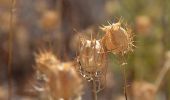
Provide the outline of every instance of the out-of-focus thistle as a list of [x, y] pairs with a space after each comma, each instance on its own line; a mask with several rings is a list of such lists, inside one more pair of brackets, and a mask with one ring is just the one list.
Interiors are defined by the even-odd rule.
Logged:
[[131, 96], [132, 100], [155, 100], [156, 98], [156, 93], [158, 93], [159, 89], [164, 78], [170, 68], [170, 51], [167, 51], [165, 55], [166, 60], [163, 67], [162, 68], [155, 82], [155, 84], [144, 81], [134, 81], [131, 87], [132, 97]]
[[105, 33], [105, 34], [102, 39], [102, 42], [106, 50], [111, 52], [115, 54], [124, 54], [128, 52], [128, 51], [132, 51], [133, 50], [132, 47], [134, 46], [133, 43], [133, 38], [131, 32], [131, 30], [127, 28], [123, 28], [120, 21], [119, 22], [111, 24], [110, 25], [101, 27], [101, 28]]
[[59, 14], [55, 11], [51, 10], [47, 10], [45, 11], [44, 11], [42, 16], [39, 22], [40, 27], [46, 30], [46, 31], [50, 30], [55, 29], [59, 22]]
[[[91, 81], [93, 82], [94, 96], [94, 100], [97, 100], [97, 92], [104, 88], [105, 84], [105, 79], [107, 68], [107, 54], [110, 52], [121, 57], [124, 57], [125, 54], [133, 50], [133, 38], [131, 32], [131, 30], [127, 28], [123, 28], [121, 25], [121, 22], [117, 22], [119, 23], [114, 23], [107, 26], [104, 26], [100, 28], [105, 32], [104, 36], [100, 39], [99, 40], [91, 38], [91, 40], [84, 38], [86, 37], [81, 37], [80, 39], [78, 56], [76, 60], [77, 62], [77, 68], [82, 76], [89, 81]], [[125, 94], [126, 100], [127, 100], [126, 87], [125, 68], [123, 71], [125, 86]], [[124, 59], [121, 59], [120, 61], [122, 66], [126, 65], [126, 63]]]
[[56, 73], [56, 69], [57, 71], [56, 66], [56, 64], [57, 66], [60, 62], [52, 52], [53, 51], [49, 51], [43, 50], [45, 51], [40, 51], [40, 53], [35, 55], [36, 57], [35, 61], [36, 59], [36, 66], [38, 70], [42, 73], [45, 73], [47, 75], [51, 75], [52, 73]]
[[56, 57], [51, 51], [46, 51], [44, 52], [40, 52], [40, 53], [36, 55], [36, 62], [37, 70], [42, 74], [38, 74], [38, 77], [44, 77], [45, 75], [45, 78], [41, 78], [44, 80], [43, 91], [47, 93], [49, 97], [48, 98], [48, 99], [53, 100], [77, 100], [77, 98], [81, 96], [82, 90], [82, 86], [81, 79], [77, 74], [74, 68], [74, 66], [72, 62], [60, 62]]
[[[86, 37], [81, 37], [80, 40], [78, 56], [76, 60], [77, 62], [77, 68], [80, 74], [88, 81], [93, 83], [93, 92], [96, 93], [103, 89], [105, 85], [105, 79], [107, 67], [107, 57], [102, 44], [101, 45], [101, 40], [91, 39], [91, 40], [84, 38]], [[96, 100], [97, 97], [94, 97], [94, 100]], [[95, 96], [97, 96], [96, 94]]]

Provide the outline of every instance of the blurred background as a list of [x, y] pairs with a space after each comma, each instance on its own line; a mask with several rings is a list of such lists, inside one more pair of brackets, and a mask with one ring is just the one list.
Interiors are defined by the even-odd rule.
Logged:
[[[118, 21], [122, 17], [125, 23], [132, 28], [134, 34], [135, 48], [134, 52], [128, 54], [127, 59], [128, 64], [126, 68], [127, 76], [128, 89], [133, 87], [133, 83], [142, 84], [142, 86], [139, 85], [136, 90], [131, 89], [128, 93], [129, 96], [138, 95], [132, 92], [146, 91], [141, 89], [140, 90], [144, 83], [144, 88], [149, 88], [149, 94], [142, 94], [151, 96], [154, 90], [152, 86], [159, 78], [159, 74], [166, 62], [166, 53], [170, 48], [170, 12], [169, 14], [170, 6], [169, 0], [16, 0], [15, 10], [13, 20], [14, 27], [12, 43], [12, 76], [14, 88], [14, 94], [13, 96], [14, 100], [35, 100], [33, 99], [24, 99], [24, 96], [27, 95], [37, 97], [29, 93], [21, 93], [27, 88], [31, 88], [27, 85], [27, 81], [35, 74], [33, 67], [35, 63], [34, 53], [43, 48], [51, 49], [56, 54], [58, 58], [64, 61], [74, 60], [77, 48], [75, 44], [79, 33], [87, 34], [92, 33], [101, 33], [98, 28], [103, 25], [108, 25], [108, 22], [113, 23]], [[10, 17], [10, 7], [11, 5], [10, 0], [0, 0], [0, 100], [7, 100], [8, 77], [8, 68], [7, 68], [9, 57], [8, 59], [9, 52], [8, 47], [10, 28], [9, 29]], [[116, 58], [113, 54], [109, 54], [109, 62], [107, 78], [106, 88], [98, 94], [98, 100], [125, 100], [123, 96], [124, 91], [123, 90], [124, 84], [121, 69]], [[156, 94], [156, 99], [146, 99], [149, 100], [170, 100], [170, 71], [167, 72], [162, 81], [158, 91]], [[92, 100], [89, 91], [91, 91], [89, 85], [85, 85], [83, 97], [83, 100]], [[138, 98], [133, 100], [147, 100]]]

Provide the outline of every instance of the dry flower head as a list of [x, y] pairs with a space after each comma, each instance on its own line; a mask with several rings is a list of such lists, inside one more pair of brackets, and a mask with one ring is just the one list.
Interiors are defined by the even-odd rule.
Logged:
[[81, 59], [79, 59], [83, 69], [87, 71], [88, 72], [96, 72], [98, 70], [102, 70], [105, 66], [104, 67], [105, 63], [104, 60], [106, 57], [104, 53], [104, 49], [102, 47], [102, 45], [101, 45], [99, 40], [91, 40], [93, 41], [88, 40], [84, 40], [83, 42], [82, 40], [82, 44], [80, 48], [80, 53], [79, 58]]
[[119, 53], [124, 54], [128, 52], [128, 51], [132, 51], [132, 49], [133, 45], [134, 47], [132, 38], [131, 30], [127, 28], [123, 28], [120, 21], [119, 22], [111, 24], [110, 25], [101, 27], [101, 28], [105, 33], [104, 37], [102, 38], [102, 42], [106, 49], [106, 50], [110, 51], [115, 54], [121, 54]]
[[58, 99], [63, 98], [65, 100], [73, 99], [75, 97], [81, 95], [82, 86], [81, 79], [77, 74], [75, 70], [72, 62], [64, 62], [66, 63], [61, 63], [57, 65], [58, 71], [57, 76], [56, 74], [57, 78], [55, 82], [53, 78], [52, 77], [49, 81], [50, 87], [51, 92], [55, 94], [53, 96]]
[[42, 50], [40, 53], [36, 55], [36, 62], [37, 70], [42, 74], [37, 74], [42, 76], [37, 76], [39, 77], [43, 77], [44, 74], [46, 77], [45, 83], [43, 91], [47, 92], [48, 96], [53, 100], [61, 100], [59, 99], [69, 100], [73, 98], [77, 98], [80, 94], [81, 95], [82, 86], [81, 79], [77, 74], [74, 68], [74, 66], [72, 62], [60, 62], [56, 57], [51, 51], [46, 51], [42, 52]]
[[105, 79], [107, 67], [107, 57], [103, 47], [103, 45], [102, 45], [100, 40], [93, 39], [89, 40], [83, 37], [81, 39], [80, 37], [79, 54], [77, 58], [78, 69], [80, 73], [83, 77], [89, 81], [94, 81], [98, 84], [100, 85], [96, 86], [99, 88], [96, 90], [100, 90], [102, 87], [100, 86], [104, 85], [101, 83], [105, 83]]
[[39, 52], [40, 53], [35, 55], [36, 57], [35, 62], [36, 60], [36, 65], [38, 70], [43, 73], [49, 73], [49, 74], [54, 71], [56, 70], [56, 65], [60, 63], [60, 62], [52, 52], [52, 51], [43, 50]]

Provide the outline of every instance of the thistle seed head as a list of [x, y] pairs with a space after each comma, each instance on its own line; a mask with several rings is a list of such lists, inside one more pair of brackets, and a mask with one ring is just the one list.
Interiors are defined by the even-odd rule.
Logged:
[[76, 72], [74, 68], [75, 68], [72, 62], [62, 62], [58, 60], [54, 54], [50, 51], [41, 51], [40, 53], [36, 55], [36, 62], [37, 70], [40, 72], [39, 77], [41, 77], [45, 76], [46, 78], [44, 85], [42, 86], [44, 91], [44, 92], [48, 93], [48, 96], [53, 100], [61, 100], [59, 99], [69, 100], [75, 98], [76, 98], [79, 96], [81, 96], [82, 86], [83, 86], [82, 83], [81, 79], [77, 73]]
[[96, 86], [96, 92], [100, 91], [101, 90], [105, 87], [105, 80], [107, 68], [107, 56], [104, 50], [103, 45], [102, 45], [100, 40], [93, 39], [89, 40], [83, 37], [81, 38], [80, 39], [80, 43], [79, 52], [78, 56], [76, 60], [77, 64], [77, 68], [81, 76], [86, 79], [86, 80], [90, 82], [91, 81], [95, 82]]
[[57, 92], [57, 97], [55, 98], [59, 98], [57, 100], [60, 98], [63, 98], [65, 100], [73, 99], [73, 98], [78, 96], [81, 95], [82, 91], [82, 83], [81, 79], [78, 74], [77, 74], [75, 70], [72, 62], [63, 62], [65, 63], [61, 63], [57, 65], [58, 71], [57, 77], [58, 75], [58, 77], [54, 83], [54, 79], [51, 79], [49, 84], [51, 84], [50, 86], [50, 90], [55, 90], [51, 92], [55, 94], [54, 95], [55, 97]]
[[106, 54], [105, 54], [103, 46], [101, 44], [100, 40], [96, 40], [94, 39], [92, 40], [82, 39], [81, 42], [78, 60], [79, 60], [79, 62], [81, 65], [82, 69], [86, 71], [92, 73], [96, 73], [94, 72], [100, 71], [106, 67], [105, 64], [106, 66]]
[[105, 32], [105, 34], [102, 39], [102, 42], [107, 51], [110, 51], [115, 54], [121, 54], [119, 53], [123, 54], [127, 53], [127, 52], [132, 50], [133, 43], [132, 39], [131, 30], [126, 28], [124, 28], [122, 27], [120, 22], [116, 23], [114, 23], [107, 26], [103, 26], [101, 29]]
[[41, 72], [44, 73], [52, 74], [51, 73], [56, 71], [56, 65], [60, 63], [60, 62], [52, 52], [53, 51], [42, 50], [44, 51], [40, 51], [38, 55], [37, 53], [35, 56], [37, 58], [35, 60], [37, 69]]

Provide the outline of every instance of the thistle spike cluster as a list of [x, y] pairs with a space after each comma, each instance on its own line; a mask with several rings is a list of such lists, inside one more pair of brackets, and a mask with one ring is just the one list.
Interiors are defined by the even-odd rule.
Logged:
[[117, 23], [110, 24], [107, 26], [105, 26], [101, 27], [101, 30], [105, 32], [105, 34], [102, 38], [102, 42], [107, 51], [110, 51], [115, 54], [125, 54], [129, 52], [129, 51], [133, 51], [133, 49], [131, 48], [136, 47], [133, 44], [134, 41], [133, 40], [132, 31], [128, 28], [123, 28], [121, 24], [121, 22], [117, 22]]
[[60, 62], [61, 63], [52, 52], [52, 51], [43, 50], [38, 53], [40, 54], [35, 54], [36, 60], [35, 58], [36, 64], [36, 66], [39, 71], [43, 73], [47, 73], [46, 74], [48, 73], [48, 75], [52, 73], [55, 73], [56, 69], [56, 64], [57, 66]]
[[81, 38], [80, 39], [79, 56], [77, 58], [77, 67], [80, 73], [83, 77], [89, 81], [93, 81], [97, 84], [99, 85], [97, 87], [96, 85], [97, 91], [100, 91], [104, 86], [104, 84], [102, 84], [105, 78], [107, 63], [107, 56], [105, 52], [104, 51], [103, 45], [102, 45], [100, 40], [93, 39], [89, 40], [83, 37]]
[[91, 40], [84, 38], [86, 37], [82, 37], [78, 40], [80, 41], [78, 55], [77, 60], [76, 58], [77, 64], [77, 68], [82, 76], [89, 81], [93, 81], [97, 82], [98, 85], [96, 86], [98, 87], [97, 91], [99, 91], [103, 88], [100, 87], [103, 86], [104, 88], [107, 68], [107, 55], [110, 51], [111, 52], [114, 54], [121, 54], [123, 55], [129, 52], [129, 51], [133, 51], [133, 38], [131, 34], [131, 30], [126, 28], [124, 28], [121, 26], [121, 22], [119, 22], [117, 23], [109, 24], [108, 26], [104, 26], [100, 28], [104, 33], [105, 33], [103, 37], [97, 40], [98, 39], [95, 39], [91, 38]]
[[42, 51], [38, 54], [36, 54], [36, 63], [37, 71], [40, 73], [38, 77], [46, 76], [44, 77], [46, 77], [44, 86], [41, 87], [45, 88], [41, 90], [45, 90], [42, 92], [46, 92], [49, 95], [50, 99], [51, 100], [59, 100], [61, 99], [68, 100], [79, 97], [81, 95], [82, 87], [82, 83], [81, 78], [77, 74], [74, 68], [74, 66], [73, 62], [62, 62], [58, 60], [54, 54], [50, 51]]

